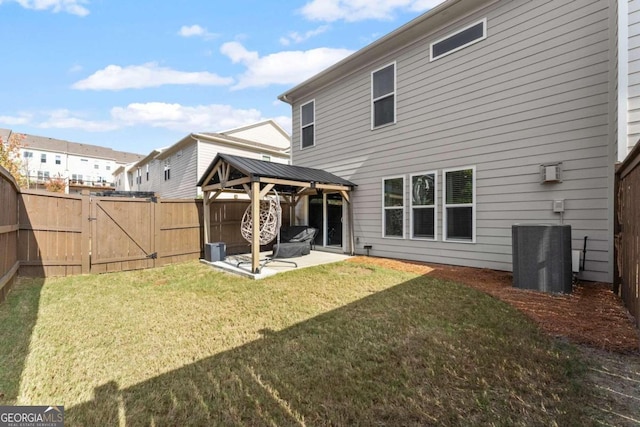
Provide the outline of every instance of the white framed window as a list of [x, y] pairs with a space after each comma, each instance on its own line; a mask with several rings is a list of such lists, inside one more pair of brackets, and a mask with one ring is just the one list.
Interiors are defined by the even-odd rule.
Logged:
[[394, 177], [383, 178], [382, 183], [382, 236], [393, 238], [405, 238], [404, 232], [405, 228], [404, 224], [405, 216], [405, 176], [396, 176]]
[[149, 181], [149, 164], [146, 164], [146, 169], [145, 173], [146, 177], [146, 181]]
[[430, 62], [458, 51], [487, 38], [487, 19], [483, 17], [483, 19], [467, 26], [434, 42], [430, 46]]
[[61, 157], [60, 155], [56, 155], [55, 158], [55, 164], [57, 165], [61, 165]]
[[41, 155], [41, 163], [46, 163], [47, 161], [47, 155], [43, 153]]
[[410, 238], [414, 239], [437, 240], [437, 174], [434, 170], [429, 172], [420, 173], [410, 175], [410, 193], [411, 198], [410, 221]]
[[270, 163], [271, 159], [271, 156], [269, 155], [262, 154], [264, 155], [261, 156], [263, 161], [269, 161]]
[[170, 174], [171, 166], [170, 161], [171, 160], [167, 159], [164, 164], [164, 179], [165, 181], [170, 180]]
[[26, 158], [33, 158], [33, 152], [29, 151], [24, 151], [23, 153], [23, 157]]
[[300, 123], [301, 147], [302, 149], [314, 146], [315, 144], [315, 100], [312, 100], [300, 106]]
[[476, 170], [475, 166], [469, 166], [455, 169], [447, 169], [443, 171], [443, 241], [449, 241], [475, 243], [476, 237]]
[[372, 104], [371, 108], [372, 114], [372, 129], [386, 125], [396, 123], [396, 63], [394, 62], [379, 69], [373, 71], [371, 75], [371, 94]]

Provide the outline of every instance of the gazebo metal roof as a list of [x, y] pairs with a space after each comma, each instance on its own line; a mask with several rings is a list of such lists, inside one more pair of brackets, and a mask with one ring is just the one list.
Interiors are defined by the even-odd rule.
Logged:
[[[237, 182], [244, 177], [249, 178], [249, 182], [259, 181], [264, 182], [270, 182], [270, 179], [277, 180], [276, 187], [284, 191], [288, 187], [300, 187], [299, 183], [306, 183], [315, 188], [319, 188], [325, 185], [333, 185], [353, 189], [356, 185], [349, 181], [326, 171], [319, 169], [283, 164], [226, 154], [218, 154], [197, 183], [201, 187], [209, 187], [216, 186], [216, 189], [229, 188], [243, 189], [242, 183]], [[223, 162], [231, 167], [225, 180], [225, 176], [215, 172], [219, 171]], [[291, 181], [287, 185], [286, 181]]]
[[[325, 170], [282, 164], [226, 154], [218, 154], [211, 163], [196, 185], [203, 190], [204, 214], [204, 239], [206, 244], [210, 242], [210, 204], [223, 192], [240, 192], [248, 194], [251, 200], [252, 230], [259, 230], [260, 206], [259, 200], [274, 190], [287, 199], [293, 212], [298, 201], [304, 196], [318, 194], [318, 192], [331, 193], [339, 193], [347, 203], [349, 215], [348, 232], [350, 243], [350, 252], [353, 252], [354, 245], [353, 225], [353, 207], [351, 206], [350, 193], [357, 185]], [[260, 269], [259, 260], [259, 233], [254, 233], [251, 244], [252, 250], [251, 273], [258, 273]]]

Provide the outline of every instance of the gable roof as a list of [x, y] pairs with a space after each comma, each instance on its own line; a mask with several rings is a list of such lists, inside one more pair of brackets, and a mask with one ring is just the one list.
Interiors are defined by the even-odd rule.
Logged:
[[222, 133], [204, 132], [198, 133], [190, 133], [179, 141], [163, 150], [155, 157], [159, 159], [164, 159], [170, 156], [174, 153], [199, 141], [206, 143], [221, 144], [221, 145], [255, 152], [268, 154], [274, 156], [285, 158], [289, 157], [286, 151], [275, 146], [261, 143], [250, 140], [228, 135]]
[[404, 25], [361, 49], [340, 61], [278, 96], [281, 101], [291, 104], [303, 97], [308, 95], [316, 90], [369, 66], [373, 62], [393, 53], [402, 48], [419, 40], [429, 37], [437, 30], [455, 19], [465, 16], [478, 7], [486, 3], [494, 2], [498, 0], [447, 0], [438, 5]]
[[[139, 154], [129, 152], [117, 151], [110, 148], [95, 145], [72, 142], [53, 138], [19, 133], [25, 136], [22, 144], [24, 149], [31, 149], [63, 153], [80, 156], [112, 160], [118, 163], [127, 163], [136, 162], [144, 157]], [[9, 135], [14, 132], [8, 129], [8, 133], [4, 132], [0, 132]]]
[[264, 136], [270, 134], [279, 137], [282, 141], [283, 144], [277, 144], [280, 149], [285, 149], [289, 147], [291, 142], [291, 136], [276, 122], [272, 119], [268, 119], [266, 120], [243, 126], [219, 132], [219, 134], [230, 136], [234, 136], [242, 139], [264, 144]]
[[[204, 182], [217, 165], [219, 161], [224, 161], [234, 168], [236, 172], [255, 180], [259, 180], [259, 178], [272, 178], [290, 181], [301, 181], [322, 184], [330, 184], [346, 186], [354, 188], [356, 184], [323, 170], [305, 167], [282, 164], [226, 154], [218, 154], [211, 163], [196, 185], [200, 187], [211, 184], [217, 183], [215, 174], [208, 182]], [[232, 171], [230, 179], [234, 178]]]

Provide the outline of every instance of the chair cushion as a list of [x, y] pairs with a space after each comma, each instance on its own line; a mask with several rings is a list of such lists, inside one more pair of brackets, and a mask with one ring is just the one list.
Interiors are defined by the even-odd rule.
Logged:
[[306, 242], [310, 241], [314, 238], [316, 231], [316, 229], [310, 227], [303, 230], [299, 233], [294, 236], [293, 238], [289, 239], [289, 242]]
[[289, 258], [298, 257], [310, 254], [310, 245], [305, 242], [301, 243], [286, 243], [274, 244], [273, 249], [273, 258]]

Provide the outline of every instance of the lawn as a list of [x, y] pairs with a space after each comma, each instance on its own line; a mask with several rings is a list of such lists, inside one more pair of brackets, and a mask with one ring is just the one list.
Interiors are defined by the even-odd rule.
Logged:
[[476, 290], [458, 284], [367, 264], [341, 263], [297, 270], [259, 281], [229, 276], [195, 262], [142, 271], [41, 280], [21, 279], [0, 309], [0, 404], [65, 405], [67, 425], [360, 425], [583, 425], [591, 423], [586, 412], [592, 398], [583, 385], [585, 367], [571, 346], [552, 340], [514, 308]]

